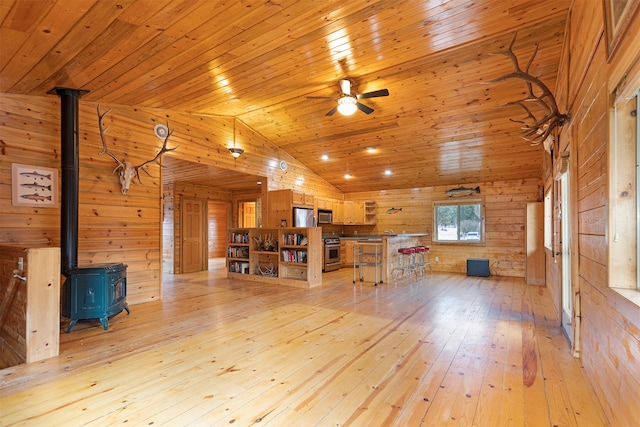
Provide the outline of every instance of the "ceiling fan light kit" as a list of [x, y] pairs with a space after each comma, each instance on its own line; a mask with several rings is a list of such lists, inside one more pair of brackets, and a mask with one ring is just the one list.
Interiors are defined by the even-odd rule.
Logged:
[[338, 99], [338, 111], [342, 114], [346, 116], [351, 115], [356, 112], [357, 108], [357, 102], [356, 98], [349, 95], [346, 95]]

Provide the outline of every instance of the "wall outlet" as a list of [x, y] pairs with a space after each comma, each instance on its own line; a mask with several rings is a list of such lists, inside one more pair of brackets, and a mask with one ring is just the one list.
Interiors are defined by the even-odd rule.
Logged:
[[437, 262], [439, 261], [439, 257], [437, 255], [435, 258], [436, 263]]
[[498, 260], [494, 260], [493, 265], [498, 265], [499, 261]]

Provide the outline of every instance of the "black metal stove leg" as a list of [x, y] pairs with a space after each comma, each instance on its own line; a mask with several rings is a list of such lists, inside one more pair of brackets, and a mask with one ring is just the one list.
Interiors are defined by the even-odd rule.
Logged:
[[70, 333], [72, 328], [77, 322], [79, 320], [72, 320], [69, 325], [67, 329], [67, 333]]

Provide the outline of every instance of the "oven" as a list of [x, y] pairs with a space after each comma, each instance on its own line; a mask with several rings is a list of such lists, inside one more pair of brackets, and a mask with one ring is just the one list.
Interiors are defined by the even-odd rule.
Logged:
[[331, 237], [329, 238], [324, 238], [323, 266], [323, 271], [327, 272], [337, 270], [340, 268], [340, 239], [337, 237]]

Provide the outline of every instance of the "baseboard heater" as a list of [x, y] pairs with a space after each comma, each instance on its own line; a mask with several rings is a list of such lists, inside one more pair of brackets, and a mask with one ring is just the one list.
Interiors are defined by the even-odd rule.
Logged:
[[490, 275], [489, 268], [489, 260], [487, 259], [471, 258], [467, 260], [467, 276], [487, 277]]

